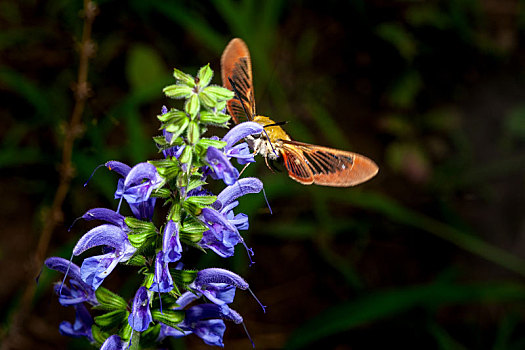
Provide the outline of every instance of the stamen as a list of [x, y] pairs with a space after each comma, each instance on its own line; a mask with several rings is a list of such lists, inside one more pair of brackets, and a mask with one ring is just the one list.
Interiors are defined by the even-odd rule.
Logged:
[[247, 289], [252, 295], [262, 308], [264, 313], [266, 313], [266, 310], [267, 306], [264, 306], [259, 299], [258, 299], [250, 288], [247, 288]]
[[61, 284], [60, 287], [59, 291], [59, 295], [62, 296], [61, 292], [66, 279], [68, 273], [72, 262], [73, 257], [73, 253], [72, 253], [67, 269]]
[[248, 336], [249, 339], [252, 344], [252, 346], [255, 350], [255, 345], [250, 335], [244, 322], [242, 322], [242, 324], [247, 336]]
[[77, 217], [73, 222], [68, 229], [68, 232], [70, 232], [75, 223], [79, 220], [82, 219], [82, 215], [81, 217]]
[[119, 202], [116, 212], [119, 213], [123, 197], [124, 196], [122, 196], [119, 201]]
[[105, 166], [105, 164], [101, 164], [99, 165], [94, 169], [92, 173], [88, 179], [84, 184], [83, 186], [86, 187], [89, 182], [94, 175], [97, 170], [101, 167]]
[[267, 205], [270, 212], [270, 214], [274, 215], [273, 214], [273, 213], [269, 203], [265, 192], [264, 188], [264, 186], [262, 190], [263, 194], [263, 195]]
[[242, 244], [243, 244], [247, 252], [250, 262], [249, 266], [254, 266], [252, 265], [256, 263], [250, 258], [255, 255], [254, 254], [253, 249], [249, 248], [246, 244], [243, 238], [240, 233], [238, 233]]

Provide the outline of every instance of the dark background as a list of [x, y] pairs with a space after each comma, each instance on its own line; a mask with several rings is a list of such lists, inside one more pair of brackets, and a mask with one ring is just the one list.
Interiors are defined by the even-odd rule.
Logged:
[[[189, 267], [219, 266], [232, 269], [246, 278], [259, 298], [270, 307], [265, 315], [247, 292], [239, 291], [232, 307], [242, 314], [258, 349], [295, 348], [364, 349], [392, 347], [438, 349], [525, 349], [524, 317], [525, 285], [525, 161], [524, 2], [516, 0], [386, 1], [160, 1], [105, 1], [98, 2], [99, 10], [91, 31], [97, 50], [90, 62], [88, 79], [92, 92], [83, 114], [82, 132], [73, 147], [74, 176], [62, 209], [63, 219], [54, 231], [47, 254], [68, 258], [75, 241], [93, 225], [80, 222], [68, 233], [68, 225], [89, 208], [102, 206], [117, 209], [113, 197], [117, 176], [101, 169], [85, 189], [82, 185], [96, 166], [112, 158], [131, 164], [160, 157], [150, 137], [159, 135], [156, 117], [162, 105], [177, 106], [162, 95], [162, 87], [173, 83], [171, 67], [193, 74], [208, 61], [216, 74], [213, 82], [220, 84], [220, 54], [231, 37], [242, 37], [251, 49], [258, 112], [275, 120], [289, 122], [285, 128], [294, 139], [359, 152], [375, 160], [381, 169], [375, 179], [356, 188], [338, 189], [299, 185], [283, 174], [268, 171], [261, 160], [246, 172], [262, 179], [274, 214], [270, 215], [261, 195], [242, 198], [241, 209], [250, 215], [251, 228], [244, 235], [255, 251], [256, 264], [249, 268], [241, 247], [234, 258], [224, 259], [189, 252]], [[58, 184], [63, 138], [74, 104], [72, 89], [78, 69], [78, 47], [83, 25], [81, 1], [0, 1], [0, 223], [1, 338], [9, 336], [15, 349], [90, 348], [86, 341], [61, 337], [57, 330], [61, 320], [74, 320], [74, 310], [60, 306], [50, 284], [62, 277], [44, 268], [27, 320], [15, 335], [9, 327], [22, 306], [21, 293], [35, 275], [29, 266]], [[119, 267], [103, 284], [130, 299], [136, 287], [133, 268]], [[224, 341], [227, 348], [250, 348], [242, 326], [228, 323]], [[198, 337], [164, 343], [175, 348], [208, 348]]]

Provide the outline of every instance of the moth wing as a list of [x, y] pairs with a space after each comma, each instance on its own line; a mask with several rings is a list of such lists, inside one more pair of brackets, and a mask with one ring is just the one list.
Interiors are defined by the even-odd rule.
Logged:
[[[282, 140], [283, 143], [281, 153], [285, 161], [285, 165], [291, 178], [304, 184], [309, 184], [313, 183], [319, 185], [337, 187], [347, 187], [354, 186], [369, 180], [377, 174], [379, 169], [377, 165], [370, 159], [359, 154], [295, 141], [290, 141]], [[311, 182], [301, 181], [306, 178], [303, 174], [311, 174]], [[290, 158], [289, 153], [293, 153], [293, 165], [291, 161], [286, 161], [286, 158]]]
[[249, 51], [244, 41], [238, 38], [234, 38], [229, 42], [224, 51], [221, 58], [221, 73], [223, 86], [232, 91], [235, 91], [230, 80], [233, 82], [237, 93], [234, 98], [227, 102], [227, 108], [235, 123], [239, 123], [239, 121], [245, 119], [252, 120], [255, 115], [255, 104], [253, 84], [251, 60]]

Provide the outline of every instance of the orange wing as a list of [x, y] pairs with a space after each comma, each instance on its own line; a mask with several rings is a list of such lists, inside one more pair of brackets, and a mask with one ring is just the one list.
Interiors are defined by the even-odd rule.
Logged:
[[288, 141], [282, 140], [281, 154], [290, 177], [299, 182], [306, 185], [312, 184], [337, 187], [348, 187], [357, 185], [370, 179], [376, 175], [378, 171], [378, 167], [373, 161], [366, 157], [355, 153], [314, 145], [293, 141]]
[[234, 121], [236, 123], [245, 118], [252, 121], [255, 114], [255, 105], [253, 83], [251, 61], [249, 51], [244, 41], [238, 38], [234, 38], [229, 43], [222, 54], [221, 61], [221, 69], [223, 86], [232, 91], [235, 91], [230, 81], [232, 81], [236, 90], [236, 95], [234, 99], [230, 100], [227, 104], [228, 110]]

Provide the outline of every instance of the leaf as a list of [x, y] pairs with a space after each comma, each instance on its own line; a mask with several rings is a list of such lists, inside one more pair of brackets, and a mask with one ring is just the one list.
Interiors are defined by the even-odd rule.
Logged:
[[144, 86], [148, 86], [163, 80], [166, 75], [167, 68], [162, 60], [155, 50], [147, 46], [140, 44], [132, 46], [128, 54], [126, 66], [126, 76], [130, 85], [133, 90], [136, 90]]
[[107, 310], [126, 310], [127, 306], [127, 302], [123, 298], [107, 289], [103, 287], [100, 287], [96, 289], [95, 295], [98, 301], [103, 308]]
[[153, 319], [171, 327], [178, 328], [178, 324], [184, 320], [185, 312], [181, 310], [175, 310], [163, 309], [163, 311], [161, 314], [160, 310], [153, 310], [151, 311]]

